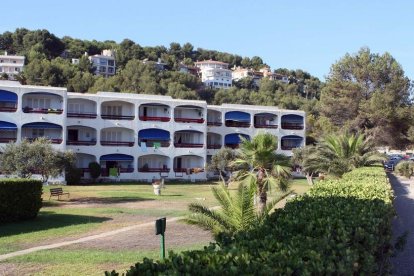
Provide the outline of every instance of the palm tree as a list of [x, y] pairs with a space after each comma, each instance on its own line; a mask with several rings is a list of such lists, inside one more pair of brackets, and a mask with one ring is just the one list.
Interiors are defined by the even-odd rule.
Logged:
[[240, 180], [245, 186], [254, 187], [258, 196], [258, 207], [259, 213], [263, 213], [265, 211], [267, 199], [267, 191], [274, 187], [276, 187], [283, 191], [286, 191], [288, 187], [288, 180], [291, 175], [291, 170], [289, 158], [284, 155], [276, 153], [277, 147], [277, 138], [273, 135], [269, 133], [260, 133], [254, 137], [251, 141], [241, 137], [242, 141], [238, 152], [239, 156], [234, 162], [234, 165], [241, 169], [237, 172], [236, 179]]
[[191, 224], [195, 224], [213, 232], [216, 237], [221, 233], [233, 234], [238, 232], [247, 230], [262, 223], [277, 202], [286, 197], [289, 193], [281, 194], [275, 197], [275, 199], [266, 205], [266, 207], [262, 213], [257, 213], [254, 204], [255, 190], [253, 186], [248, 186], [241, 184], [240, 182], [236, 193], [233, 197], [230, 192], [223, 182], [218, 186], [212, 187], [213, 194], [219, 204], [219, 208], [211, 209], [199, 203], [193, 203], [189, 205], [189, 210], [193, 213], [185, 220]]
[[362, 134], [354, 134], [345, 133], [338, 135], [328, 135], [323, 139], [312, 149], [308, 151], [308, 155], [304, 157], [303, 164], [303, 169], [311, 171], [317, 171], [340, 177], [345, 173], [359, 167], [372, 165], [378, 162], [385, 160], [385, 156], [374, 149], [374, 148], [371, 138], [367, 138]]

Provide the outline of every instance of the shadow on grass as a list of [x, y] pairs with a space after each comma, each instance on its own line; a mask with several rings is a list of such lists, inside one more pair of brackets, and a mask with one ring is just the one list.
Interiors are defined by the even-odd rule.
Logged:
[[151, 201], [155, 199], [148, 198], [132, 197], [125, 196], [121, 196], [119, 197], [86, 197], [70, 199], [68, 202], [72, 203], [87, 204], [106, 204], [123, 203], [132, 202]]
[[58, 214], [54, 212], [48, 212], [41, 211], [37, 218], [30, 220], [19, 222], [12, 223], [8, 223], [0, 225], [0, 237], [4, 237], [8, 236], [40, 231], [70, 226], [93, 223], [101, 223], [105, 221], [111, 220], [111, 218], [104, 217], [84, 216], [80, 215], [62, 214]]

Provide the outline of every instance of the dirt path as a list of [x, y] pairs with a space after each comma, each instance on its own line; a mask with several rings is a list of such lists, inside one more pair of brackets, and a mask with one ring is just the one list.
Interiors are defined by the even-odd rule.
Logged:
[[401, 236], [404, 232], [408, 231], [407, 241], [404, 248], [404, 251], [398, 253], [396, 257], [392, 258], [393, 270], [393, 275], [413, 275], [414, 271], [414, 194], [414, 179], [408, 179], [397, 177], [391, 174], [389, 174], [390, 181], [393, 187], [395, 195], [394, 205], [397, 215], [393, 222], [393, 236], [394, 240]]

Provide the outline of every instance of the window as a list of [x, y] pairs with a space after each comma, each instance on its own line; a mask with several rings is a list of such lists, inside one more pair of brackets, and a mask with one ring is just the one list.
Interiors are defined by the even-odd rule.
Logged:
[[122, 114], [122, 106], [106, 106], [106, 113], [104, 114], [109, 115], [117, 115], [121, 116]]
[[83, 113], [84, 111], [84, 104], [76, 103], [70, 103], [68, 106], [68, 112], [73, 113]]
[[47, 98], [28, 98], [27, 103], [28, 106], [32, 108], [38, 108], [49, 109], [51, 106], [51, 100]]
[[114, 68], [110, 67], [108, 69], [108, 73], [114, 73]]
[[107, 141], [111, 141], [113, 142], [118, 141], [122, 141], [122, 132], [120, 131], [104, 131], [102, 134], [102, 140]]
[[20, 68], [15, 68], [16, 73], [17, 72], [20, 72]]
[[104, 65], [104, 66], [108, 64], [108, 61], [105, 59], [99, 59], [99, 63], [100, 65]]
[[32, 138], [44, 137], [45, 136], [44, 133], [44, 129], [32, 129]]
[[114, 60], [108, 60], [108, 66], [114, 66]]
[[17, 61], [13, 61], [14, 65], [16, 62]]

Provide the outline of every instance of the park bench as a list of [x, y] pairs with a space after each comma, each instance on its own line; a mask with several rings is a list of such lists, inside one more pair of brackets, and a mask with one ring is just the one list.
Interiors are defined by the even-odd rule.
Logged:
[[69, 192], [63, 192], [63, 189], [61, 188], [51, 188], [50, 190], [50, 194], [49, 201], [52, 196], [57, 196], [58, 198], [58, 200], [60, 200], [60, 196], [63, 195], [67, 195], [69, 199]]

